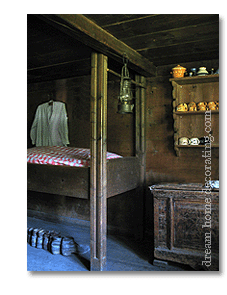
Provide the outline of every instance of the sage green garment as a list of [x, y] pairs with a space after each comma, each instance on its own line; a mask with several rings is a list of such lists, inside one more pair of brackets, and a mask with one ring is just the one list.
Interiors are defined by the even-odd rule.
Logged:
[[50, 105], [49, 102], [39, 105], [36, 111], [35, 117], [31, 128], [30, 135], [33, 144], [37, 146], [65, 146], [69, 144], [68, 133], [68, 121], [65, 104], [62, 102], [54, 101]]

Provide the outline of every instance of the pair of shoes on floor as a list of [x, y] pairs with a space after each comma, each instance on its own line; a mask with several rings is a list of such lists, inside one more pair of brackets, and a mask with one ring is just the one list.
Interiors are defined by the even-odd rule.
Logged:
[[62, 237], [59, 232], [53, 231], [47, 231], [43, 229], [33, 228], [28, 228], [27, 231], [27, 242], [33, 247], [50, 251], [53, 254], [61, 254], [65, 256], [68, 256], [72, 254], [78, 254], [78, 255], [87, 253], [90, 249], [91, 248], [87, 245], [80, 245], [74, 241], [73, 237], [66, 236], [68, 237]]
[[73, 237], [65, 237], [61, 238], [60, 236], [54, 236], [52, 239], [50, 246], [51, 248], [51, 253], [54, 254], [61, 254], [65, 256], [68, 256], [72, 254], [77, 254], [79, 255], [87, 253], [90, 249], [91, 248], [87, 245], [80, 245], [75, 242]]

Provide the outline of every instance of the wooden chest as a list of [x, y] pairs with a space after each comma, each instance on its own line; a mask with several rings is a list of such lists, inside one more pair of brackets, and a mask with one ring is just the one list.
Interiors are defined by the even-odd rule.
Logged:
[[150, 189], [153, 196], [154, 208], [154, 258], [167, 261], [171, 261], [189, 265], [197, 270], [219, 270], [219, 190], [213, 191], [214, 190], [205, 191], [202, 184], [162, 184], [150, 186]]

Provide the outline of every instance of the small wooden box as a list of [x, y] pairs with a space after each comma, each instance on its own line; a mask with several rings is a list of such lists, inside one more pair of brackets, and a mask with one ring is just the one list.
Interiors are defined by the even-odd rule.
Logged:
[[196, 270], [219, 270], [219, 190], [213, 191], [209, 191], [204, 189], [202, 184], [160, 184], [151, 186], [150, 189], [153, 196], [154, 206], [154, 258], [157, 259], [176, 262], [189, 265]]

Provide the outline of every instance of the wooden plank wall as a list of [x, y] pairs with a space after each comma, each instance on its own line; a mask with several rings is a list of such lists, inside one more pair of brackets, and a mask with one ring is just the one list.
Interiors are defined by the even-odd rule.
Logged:
[[[165, 66], [161, 66], [157, 68], [157, 77], [147, 79], [147, 89], [146, 93], [147, 105], [147, 115], [146, 138], [147, 150], [146, 173], [147, 186], [157, 183], [166, 182], [198, 183], [199, 182], [204, 183], [205, 174], [204, 159], [202, 156], [202, 149], [186, 149], [182, 151], [180, 157], [177, 157], [174, 150], [173, 127], [172, 104], [172, 86], [169, 80], [172, 67], [176, 66], [176, 64]], [[146, 204], [145, 203], [146, 213], [146, 229], [152, 233], [153, 215], [153, 206], [150, 191], [147, 191]], [[219, 179], [219, 149], [212, 149], [212, 179]], [[213, 60], [211, 61], [197, 62], [184, 64], [180, 64], [188, 69], [195, 67], [206, 66], [208, 70], [212, 68], [218, 69], [218, 60]]]
[[[172, 86], [169, 80], [171, 70], [174, 65], [158, 67], [157, 77], [148, 79], [147, 88], [147, 148], [147, 183], [149, 184], [160, 182], [204, 182], [204, 162], [202, 158], [202, 153], [201, 149], [186, 149], [182, 151], [180, 157], [176, 157], [173, 147], [174, 143], [173, 138], [173, 127], [172, 104]], [[203, 65], [210, 69], [211, 67], [218, 68], [218, 61], [211, 61], [197, 62], [181, 65], [187, 68], [196, 67]], [[218, 168], [218, 150], [212, 149], [213, 154], [212, 169], [213, 178], [218, 179], [219, 175]]]
[[117, 113], [118, 99], [120, 88], [120, 78], [117, 77], [109, 73], [108, 76], [108, 122], [107, 126], [108, 130], [107, 129], [108, 143], [108, 151], [114, 151], [119, 154], [123, 156], [134, 156], [135, 152], [135, 148], [134, 143], [135, 137], [134, 114], [121, 115]]

